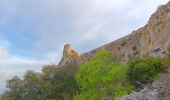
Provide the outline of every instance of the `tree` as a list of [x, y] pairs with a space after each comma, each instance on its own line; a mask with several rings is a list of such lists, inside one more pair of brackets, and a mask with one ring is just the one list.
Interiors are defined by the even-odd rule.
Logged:
[[73, 63], [70, 63], [65, 66], [60, 67], [56, 67], [56, 65], [49, 65], [45, 66], [42, 70], [43, 74], [43, 79], [45, 82], [46, 83], [43, 88], [45, 94], [44, 95], [46, 99], [51, 99], [68, 100], [72, 100], [74, 95], [79, 91], [79, 88], [76, 83], [75, 79], [75, 75], [78, 69], [78, 66], [77, 65]]
[[12, 77], [12, 79], [8, 80], [7, 79], [7, 84], [6, 87], [11, 90], [6, 92], [5, 92], [3, 96], [2, 95], [2, 100], [4, 99], [5, 100], [22, 100], [23, 99], [22, 90], [23, 89], [22, 85], [23, 81], [17, 76], [16, 76]]
[[9, 90], [2, 95], [1, 99], [4, 100], [57, 100], [72, 100], [74, 95], [79, 91], [79, 88], [76, 83], [75, 78], [75, 73], [77, 72], [78, 68], [77, 64], [71, 63], [67, 65], [62, 67], [58, 67], [55, 65], [47, 65], [42, 69], [42, 73], [38, 73], [33, 71], [27, 71], [24, 76], [23, 79], [21, 79], [17, 76], [16, 76], [11, 79], [7, 81], [7, 87]]
[[43, 100], [40, 98], [41, 96], [42, 83], [41, 79], [40, 74], [32, 71], [27, 71], [25, 75], [24, 74], [24, 78], [23, 80], [21, 79], [17, 76], [15, 76], [11, 79], [7, 81], [7, 85], [6, 86], [9, 90], [3, 94], [2, 99], [7, 100], [41, 100], [39, 99]]
[[43, 82], [41, 76], [41, 74], [33, 71], [28, 70], [25, 74], [24, 76], [23, 83], [23, 87], [24, 87], [23, 91], [24, 89], [23, 94], [25, 100], [33, 100], [37, 99], [35, 100], [40, 100], [42, 95], [42, 88]]
[[126, 73], [128, 67], [124, 65], [117, 63], [114, 56], [108, 52], [104, 50], [100, 51], [98, 51], [94, 57], [89, 61], [81, 66], [78, 73], [76, 75], [76, 80], [79, 86], [80, 86], [80, 90], [81, 92], [77, 95], [75, 97], [76, 100], [100, 100], [103, 96], [107, 96], [110, 95], [114, 97], [120, 96], [126, 94], [128, 94], [133, 88], [134, 87], [130, 85], [127, 79]]

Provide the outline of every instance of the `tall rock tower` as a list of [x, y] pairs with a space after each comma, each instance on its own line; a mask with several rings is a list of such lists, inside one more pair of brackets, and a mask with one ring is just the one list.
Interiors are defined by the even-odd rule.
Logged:
[[74, 58], [78, 57], [79, 55], [80, 57], [80, 53], [72, 49], [71, 44], [65, 44], [64, 47], [63, 52], [63, 56], [60, 62], [59, 61], [59, 66], [63, 66], [67, 64], [72, 62]]

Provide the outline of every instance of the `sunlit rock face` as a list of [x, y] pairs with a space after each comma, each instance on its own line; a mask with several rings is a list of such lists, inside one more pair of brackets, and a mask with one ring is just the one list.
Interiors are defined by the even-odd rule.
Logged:
[[79, 56], [80, 54], [76, 51], [72, 49], [71, 44], [66, 44], [64, 47], [63, 53], [63, 57], [69, 58], [73, 58]]
[[117, 59], [122, 63], [126, 63], [132, 58], [137, 56], [142, 57], [146, 55], [149, 55], [158, 56], [162, 57], [167, 55], [167, 48], [169, 44], [170, 46], [170, 3], [169, 1], [166, 5], [162, 5], [158, 7], [157, 11], [153, 14], [151, 16], [147, 24], [143, 27], [122, 38], [112, 42], [93, 50], [86, 53], [84, 53], [80, 55], [79, 54], [75, 52], [75, 55], [73, 57], [69, 57], [69, 55], [68, 51], [71, 52], [70, 45], [65, 45], [65, 47], [63, 57], [59, 65], [62, 65], [66, 63], [66, 62], [70, 62], [73, 61], [80, 65], [88, 61], [95, 53], [97, 51], [102, 49], [107, 50], [116, 56]]
[[144, 30], [147, 30], [144, 32], [142, 32], [141, 38], [140, 42], [141, 40], [141, 55], [143, 55], [147, 52], [152, 54], [156, 56], [165, 56], [167, 53], [167, 48], [170, 42], [170, 1], [168, 4], [159, 6], [157, 12], [154, 13], [151, 17], [148, 23], [145, 27]]
[[68, 63], [71, 63], [73, 59], [81, 55], [80, 54], [80, 53], [72, 49], [71, 44], [66, 44], [65, 46], [64, 44], [63, 55], [63, 56], [59, 64], [59, 66], [62, 66]]

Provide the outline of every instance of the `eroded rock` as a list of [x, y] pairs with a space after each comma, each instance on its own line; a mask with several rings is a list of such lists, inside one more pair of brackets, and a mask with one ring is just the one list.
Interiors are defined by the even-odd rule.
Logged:
[[79, 55], [80, 57], [80, 53], [72, 49], [71, 44], [66, 44], [65, 46], [64, 44], [63, 55], [63, 56], [59, 64], [59, 66], [63, 66], [67, 64], [72, 62], [74, 58], [78, 57]]

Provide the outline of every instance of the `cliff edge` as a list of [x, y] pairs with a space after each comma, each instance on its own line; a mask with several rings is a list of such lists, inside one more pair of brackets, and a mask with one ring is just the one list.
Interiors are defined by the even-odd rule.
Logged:
[[115, 55], [120, 62], [123, 63], [127, 63], [129, 60], [130, 59], [137, 56], [142, 57], [145, 55], [149, 54], [154, 56], [158, 56], [162, 57], [167, 55], [167, 48], [170, 43], [170, 3], [169, 1], [166, 5], [162, 5], [158, 7], [157, 11], [153, 14], [151, 16], [147, 24], [143, 27], [122, 38], [107, 44], [93, 50], [86, 53], [80, 54], [82, 55], [78, 54], [76, 56], [72, 57], [65, 57], [65, 55], [63, 55], [63, 57], [59, 64], [61, 66], [62, 66], [67, 63], [65, 62], [70, 62], [74, 61], [75, 62], [79, 65], [84, 63], [90, 59], [95, 53], [97, 51], [102, 49], [107, 50]]

